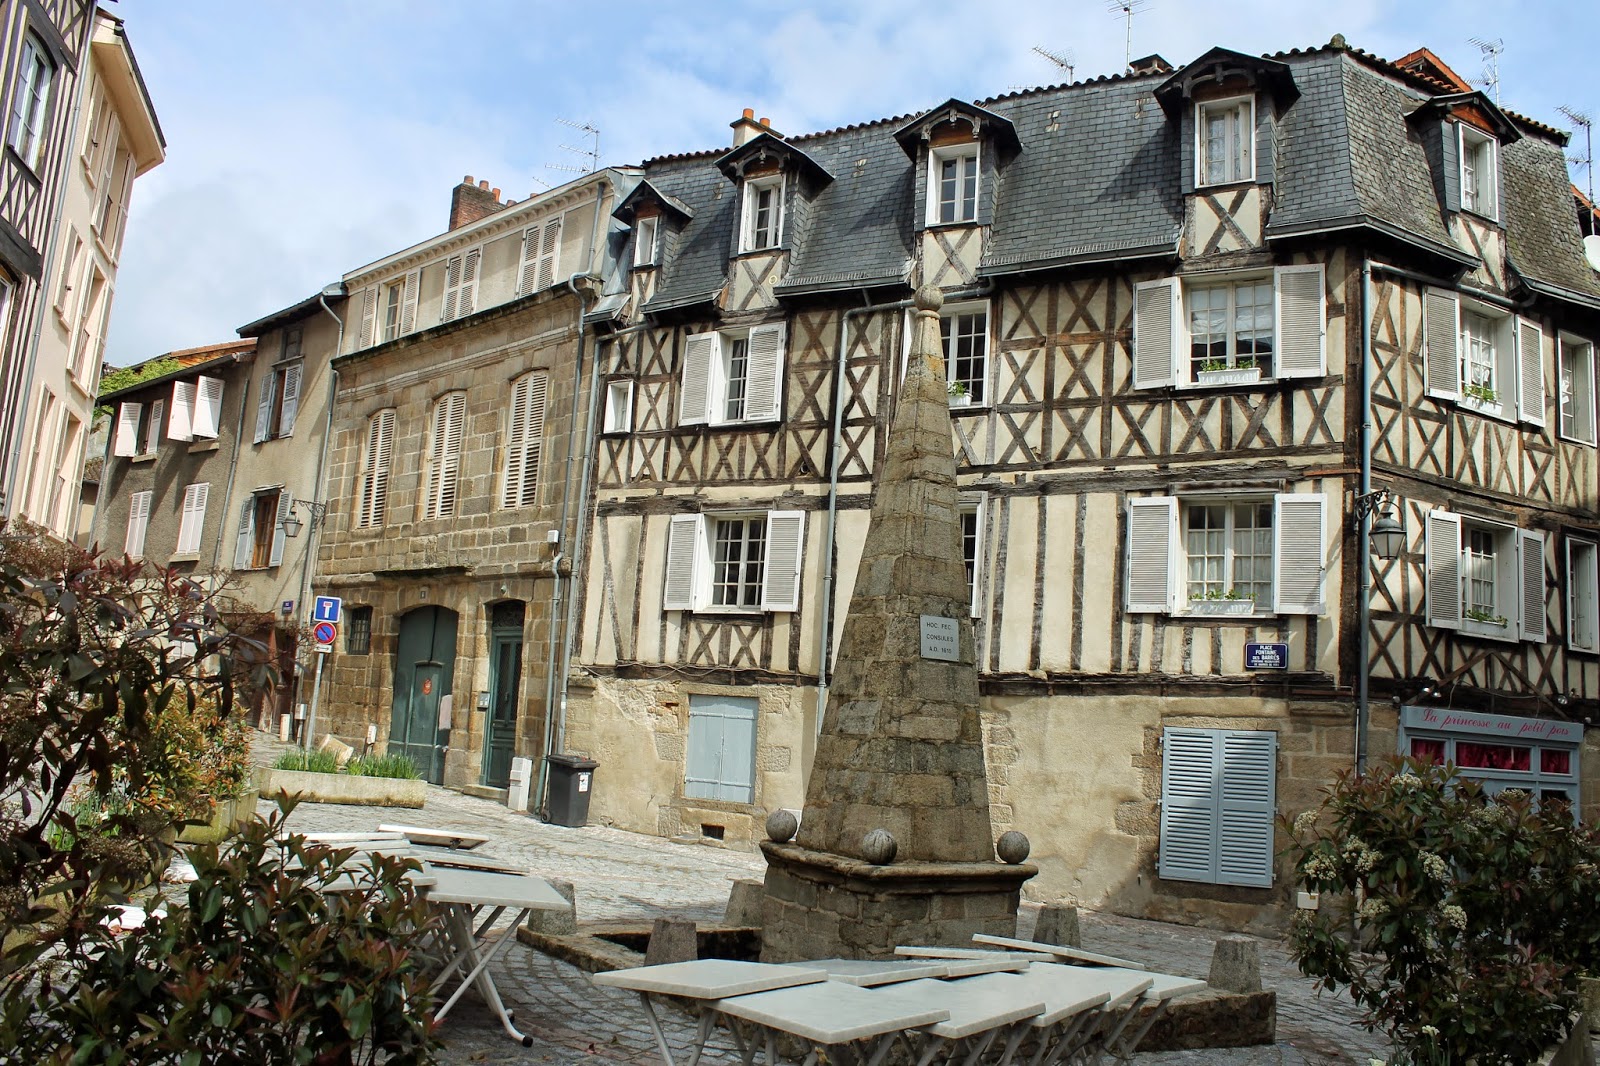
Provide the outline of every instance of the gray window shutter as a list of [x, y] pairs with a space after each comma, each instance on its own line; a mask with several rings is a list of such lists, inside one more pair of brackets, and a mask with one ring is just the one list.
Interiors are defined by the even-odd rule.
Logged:
[[264, 378], [258, 406], [253, 443], [262, 443], [272, 436], [271, 417], [274, 398], [277, 386], [277, 373], [271, 370]]
[[254, 494], [245, 497], [241, 510], [239, 526], [237, 531], [234, 570], [244, 570], [250, 568], [253, 550], [255, 499]]
[[1153, 497], [1128, 500], [1128, 541], [1126, 587], [1126, 609], [1131, 613], [1164, 613], [1171, 610], [1174, 597], [1173, 556], [1178, 541], [1177, 500], [1173, 497]]
[[1274, 497], [1274, 581], [1275, 609], [1277, 613], [1321, 615], [1325, 609], [1324, 594], [1325, 557], [1324, 535], [1325, 521], [1325, 497], [1320, 494], [1279, 494]]
[[739, 803], [753, 803], [756, 717], [759, 705], [757, 700], [750, 698], [695, 695], [690, 699], [689, 746], [685, 769], [685, 795], [692, 798], [704, 798]]
[[1444, 200], [1444, 208], [1448, 211], [1461, 212], [1461, 176], [1458, 133], [1456, 126], [1452, 123], [1441, 123], [1439, 133], [1441, 144], [1441, 175], [1443, 180]]
[[521, 296], [534, 292], [539, 288], [538, 279], [539, 253], [541, 228], [536, 225], [525, 230], [523, 234], [516, 295]]
[[705, 424], [709, 419], [712, 365], [720, 356], [720, 335], [714, 332], [690, 335], [685, 341], [683, 378], [680, 387], [679, 425]]
[[275, 567], [281, 564], [284, 552], [286, 535], [285, 519], [292, 505], [292, 495], [285, 489], [279, 491], [276, 513], [275, 527], [270, 552], [269, 565]]
[[123, 457], [131, 457], [139, 454], [139, 430], [143, 409], [143, 404], [126, 402], [119, 405], [117, 429], [113, 447], [113, 455]]
[[464, 392], [454, 392], [441, 397], [435, 404], [429, 491], [425, 506], [425, 517], [432, 519], [454, 515], [457, 495], [464, 417]]
[[445, 287], [441, 307], [441, 321], [446, 322], [458, 317], [459, 291], [462, 273], [462, 256], [450, 257], [446, 264]]
[[1220, 758], [1220, 731], [1172, 728], [1163, 730], [1162, 791], [1159, 832], [1158, 874], [1162, 879], [1207, 882], [1214, 882], [1217, 862], [1216, 847], [1220, 792], [1217, 769]]
[[1427, 624], [1436, 628], [1459, 629], [1462, 621], [1461, 552], [1461, 525], [1459, 516], [1439, 511], [1430, 511], [1426, 520], [1425, 566], [1425, 616]]
[[405, 276], [401, 309], [400, 332], [402, 336], [414, 331], [418, 302], [420, 271], [410, 271]]
[[748, 342], [749, 370], [745, 403], [745, 421], [767, 421], [780, 419], [783, 387], [786, 327], [782, 322], [752, 328]]
[[376, 320], [377, 294], [377, 287], [373, 286], [365, 290], [362, 299], [360, 324], [358, 336], [357, 351], [371, 346], [374, 339]]
[[195, 386], [193, 382], [178, 381], [174, 383], [171, 407], [168, 418], [168, 437], [176, 440], [193, 441], [192, 420], [195, 398]]
[[1179, 282], [1175, 279], [1169, 278], [1141, 283], [1135, 286], [1133, 349], [1133, 376], [1135, 388], [1149, 388], [1174, 385], [1176, 356], [1183, 330]]
[[1547, 640], [1546, 582], [1545, 577], [1544, 548], [1545, 539], [1543, 534], [1526, 530], [1517, 530], [1519, 572], [1519, 627], [1522, 640], [1543, 643]]
[[370, 418], [364, 460], [364, 472], [359, 503], [358, 525], [362, 528], [373, 528], [382, 526], [384, 522], [394, 419], [394, 409], [387, 409], [376, 414]]
[[663, 610], [694, 610], [697, 585], [697, 564], [704, 535], [704, 518], [699, 515], [674, 515], [670, 519], [663, 604]]
[[1543, 335], [1539, 324], [1519, 317], [1516, 322], [1516, 345], [1518, 365], [1518, 416], [1522, 421], [1542, 427], [1546, 425], [1545, 404], [1545, 375], [1543, 357]]
[[798, 511], [772, 511], [767, 513], [767, 550], [762, 597], [762, 609], [770, 611], [795, 611], [799, 608], [798, 597], [801, 574], [805, 513]]
[[289, 436], [292, 432], [297, 412], [302, 370], [302, 364], [294, 363], [285, 368], [283, 376], [283, 394], [277, 436], [282, 437]]
[[1278, 377], [1322, 377], [1326, 372], [1325, 349], [1324, 276], [1322, 264], [1282, 267], [1275, 271], [1278, 360]]
[[1424, 325], [1426, 388], [1428, 395], [1449, 400], [1459, 400], [1461, 391], [1459, 302], [1455, 294], [1436, 289], [1428, 289], [1425, 296]]
[[537, 280], [537, 288], [543, 289], [553, 285], [557, 279], [562, 220], [558, 218], [544, 224], [538, 261]]
[[1217, 883], [1269, 888], [1273, 881], [1275, 793], [1276, 732], [1223, 731], [1220, 740], [1220, 796]]
[[475, 295], [481, 249], [474, 248], [466, 253], [463, 260], [457, 316], [462, 318], [475, 312]]

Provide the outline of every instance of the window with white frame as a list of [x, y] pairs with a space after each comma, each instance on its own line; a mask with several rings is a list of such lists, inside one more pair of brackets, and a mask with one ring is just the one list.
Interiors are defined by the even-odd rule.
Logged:
[[106, 275], [91, 261], [86, 271], [83, 297], [76, 308], [77, 320], [74, 326], [70, 364], [74, 375], [86, 388], [94, 377], [103, 347], [104, 328], [109, 311], [109, 285]]
[[984, 497], [980, 494], [974, 497], [963, 496], [958, 505], [962, 553], [967, 586], [970, 614], [976, 618], [980, 615], [979, 586], [983, 553], [982, 521], [984, 502]]
[[31, 34], [24, 36], [18, 59], [13, 88], [8, 143], [25, 165], [35, 170], [39, 163], [56, 68], [43, 44]]
[[303, 370], [303, 360], [295, 359], [288, 362], [281, 362], [269, 367], [262, 383], [262, 390], [258, 405], [254, 442], [258, 443], [290, 436], [297, 416], [300, 387]]
[[1130, 613], [1167, 613], [1196, 615], [1319, 614], [1324, 612], [1326, 501], [1321, 494], [1268, 494], [1252, 497], [1218, 494], [1135, 498], [1127, 502], [1126, 607]]
[[[367, 288], [361, 298], [361, 316], [355, 351], [409, 334], [415, 329], [421, 271], [411, 271], [398, 278]], [[461, 297], [460, 273], [461, 267], [458, 262], [455, 276], [457, 280], [451, 299], [452, 318]], [[476, 258], [472, 262], [475, 286]], [[451, 275], [447, 266], [447, 279]]]
[[1254, 103], [1252, 96], [1199, 103], [1196, 108], [1196, 152], [1197, 170], [1196, 183], [1201, 186], [1250, 181], [1254, 179]]
[[1563, 334], [1559, 339], [1560, 369], [1559, 385], [1560, 422], [1559, 431], [1563, 438], [1579, 443], [1595, 445], [1595, 403], [1594, 346], [1590, 342]]
[[929, 169], [928, 223], [938, 225], [968, 223], [975, 221], [977, 217], [980, 163], [978, 142], [930, 148]]
[[508, 414], [501, 504], [505, 509], [536, 504], [541, 462], [546, 401], [548, 389], [548, 377], [543, 371], [522, 375], [513, 383]]
[[1321, 264], [1282, 266], [1267, 274], [1213, 277], [1163, 278], [1136, 284], [1134, 305], [1133, 370], [1134, 388], [1187, 387], [1239, 384], [1274, 378], [1319, 377], [1326, 373], [1324, 271]]
[[1464, 300], [1448, 290], [1429, 289], [1424, 298], [1425, 375], [1428, 395], [1457, 402], [1492, 417], [1545, 426], [1544, 332], [1538, 323], [1485, 304]]
[[674, 515], [670, 520], [663, 606], [665, 610], [718, 611], [796, 611], [804, 538], [805, 512], [788, 511], [753, 511], [706, 514]]
[[784, 204], [784, 179], [782, 173], [766, 176], [749, 178], [744, 182], [741, 234], [739, 252], [747, 252], [767, 250], [778, 247], [782, 240]]
[[291, 498], [286, 488], [257, 489], [242, 502], [236, 540], [234, 570], [263, 569], [280, 566], [284, 554], [286, 530], [284, 522], [291, 509]]
[[472, 314], [475, 309], [475, 295], [482, 248], [473, 248], [461, 254], [448, 258], [445, 267], [445, 285], [441, 308], [441, 322], [446, 322]]
[[382, 324], [380, 338], [383, 342], [391, 341], [401, 335], [401, 313], [404, 302], [405, 280], [401, 278], [383, 285], [381, 298], [382, 310]]
[[522, 296], [547, 288], [555, 283], [559, 275], [559, 257], [563, 219], [559, 216], [542, 224], [529, 227], [523, 232], [516, 296]]
[[222, 379], [202, 375], [194, 381], [182, 381], [174, 382], [168, 421], [167, 434], [170, 439], [190, 441], [200, 438], [215, 438], [219, 431], [224, 384]]
[[1158, 874], [1162, 879], [1268, 888], [1273, 882], [1277, 732], [1216, 729], [1165, 728], [1162, 737], [1163, 762]]
[[158, 399], [149, 404], [125, 402], [118, 405], [117, 427], [113, 441], [113, 454], [122, 457], [142, 457], [156, 454], [158, 449], [165, 409], [165, 401]]
[[1514, 790], [1526, 793], [1539, 803], [1555, 800], [1569, 805], [1575, 815], [1581, 798], [1580, 771], [1582, 723], [1466, 712], [1443, 715], [1435, 708], [1426, 706], [1401, 707], [1398, 752], [1424, 763], [1454, 766], [1462, 778], [1478, 782], [1487, 797]]
[[1600, 564], [1596, 561], [1600, 549], [1594, 541], [1569, 537], [1567, 541], [1567, 646], [1574, 650], [1593, 653], [1600, 652], [1600, 583]]
[[1426, 620], [1429, 625], [1494, 640], [1546, 642], [1546, 591], [1543, 534], [1508, 525], [1442, 511], [1431, 511], [1426, 518]]
[[125, 537], [125, 554], [133, 558], [139, 558], [143, 556], [149, 517], [153, 496], [153, 490], [142, 490], [131, 495], [127, 527]]
[[377, 412], [369, 418], [361, 454], [357, 502], [356, 527], [362, 529], [382, 528], [385, 521], [387, 497], [392, 451], [395, 410], [391, 408]]
[[453, 516], [456, 511], [465, 416], [465, 393], [459, 391], [443, 395], [435, 401], [430, 422], [429, 464], [422, 518], [429, 520]]
[[74, 297], [80, 288], [80, 274], [84, 269], [84, 241], [75, 228], [69, 225], [60, 263], [60, 273], [54, 307], [62, 323], [70, 326], [75, 317]]
[[989, 332], [988, 304], [956, 305], [940, 313], [940, 332], [947, 381], [953, 402], [981, 405], [987, 403]]
[[179, 529], [175, 553], [181, 556], [195, 556], [199, 553], [209, 492], [209, 483], [198, 483], [186, 486], [181, 505]]
[[640, 267], [655, 265], [658, 261], [659, 216], [652, 215], [636, 218], [634, 230], [634, 251], [633, 266]]
[[1497, 159], [1498, 145], [1495, 138], [1464, 123], [1458, 123], [1459, 140], [1461, 205], [1464, 210], [1492, 219], [1498, 218], [1498, 168]]
[[753, 802], [758, 700], [750, 697], [690, 694], [689, 701], [688, 744], [685, 771], [684, 797], [743, 803]]
[[609, 434], [629, 433], [632, 429], [633, 411], [633, 381], [629, 379], [613, 379], [607, 382], [603, 432]]
[[781, 416], [786, 329], [782, 322], [752, 328], [748, 331], [715, 331], [690, 335], [684, 341], [684, 371], [680, 388], [679, 425], [708, 424], [717, 425], [773, 421]]

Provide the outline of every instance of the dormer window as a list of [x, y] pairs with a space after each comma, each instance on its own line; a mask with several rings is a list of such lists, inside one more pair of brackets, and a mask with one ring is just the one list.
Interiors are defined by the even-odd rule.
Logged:
[[1197, 185], [1216, 185], [1254, 180], [1254, 97], [1243, 97], [1199, 103], [1196, 108], [1197, 151]]
[[635, 267], [643, 267], [653, 265], [657, 262], [657, 251], [660, 216], [638, 217], [635, 228], [635, 242], [633, 263]]
[[747, 179], [744, 191], [740, 252], [767, 251], [778, 246], [782, 240], [784, 176], [780, 174]]
[[979, 148], [976, 142], [932, 148], [930, 152], [929, 224], [949, 224], [973, 222], [977, 215], [979, 163]]
[[1497, 191], [1497, 141], [1492, 136], [1461, 122], [1458, 126], [1459, 138], [1461, 200], [1462, 209], [1490, 219], [1498, 218]]

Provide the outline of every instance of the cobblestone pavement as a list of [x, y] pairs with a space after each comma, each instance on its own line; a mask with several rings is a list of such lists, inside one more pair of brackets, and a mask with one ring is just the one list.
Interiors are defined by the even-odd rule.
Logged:
[[[761, 877], [761, 855], [697, 844], [684, 844], [603, 827], [570, 828], [548, 825], [489, 801], [430, 787], [424, 810], [405, 810], [304, 803], [290, 815], [289, 828], [303, 832], [368, 830], [385, 821], [478, 832], [493, 839], [484, 852], [526, 865], [537, 874], [574, 881], [579, 920], [646, 920], [669, 915], [701, 921], [720, 921], [732, 879]], [[636, 1001], [629, 995], [593, 985], [586, 973], [516, 943], [495, 964], [497, 984], [521, 1029], [536, 1039], [533, 1048], [523, 1049], [509, 1039], [473, 993], [465, 997], [442, 1026], [444, 1064], [573, 1063], [597, 1059], [646, 1064], [660, 1061]], [[1222, 1066], [1288, 1066], [1357, 1063], [1383, 1056], [1382, 1041], [1354, 1026], [1355, 1009], [1344, 996], [1321, 995], [1293, 968], [1280, 942], [1261, 940], [1263, 982], [1279, 992], [1278, 1042], [1270, 1047], [1143, 1054], [1134, 1057], [1139, 1066]], [[1143, 961], [1166, 972], [1205, 978], [1217, 932], [1086, 912], [1081, 917], [1086, 948]], [[722, 1066], [738, 1061], [731, 1044], [721, 1032], [704, 1061]], [[669, 1020], [669, 1038], [686, 1048], [691, 1031], [686, 1021]], [[274, 759], [281, 747], [273, 740], [257, 739], [258, 760]], [[1022, 924], [1030, 926], [1036, 909], [1031, 907]], [[603, 769], [595, 785], [608, 787]], [[262, 801], [262, 814], [274, 810], [273, 804]]]

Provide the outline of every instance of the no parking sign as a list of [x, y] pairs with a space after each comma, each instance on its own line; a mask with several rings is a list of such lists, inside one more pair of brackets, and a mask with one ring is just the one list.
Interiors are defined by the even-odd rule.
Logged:
[[317, 651], [327, 653], [337, 638], [337, 626], [330, 622], [317, 622], [312, 631], [314, 640], [318, 646]]

